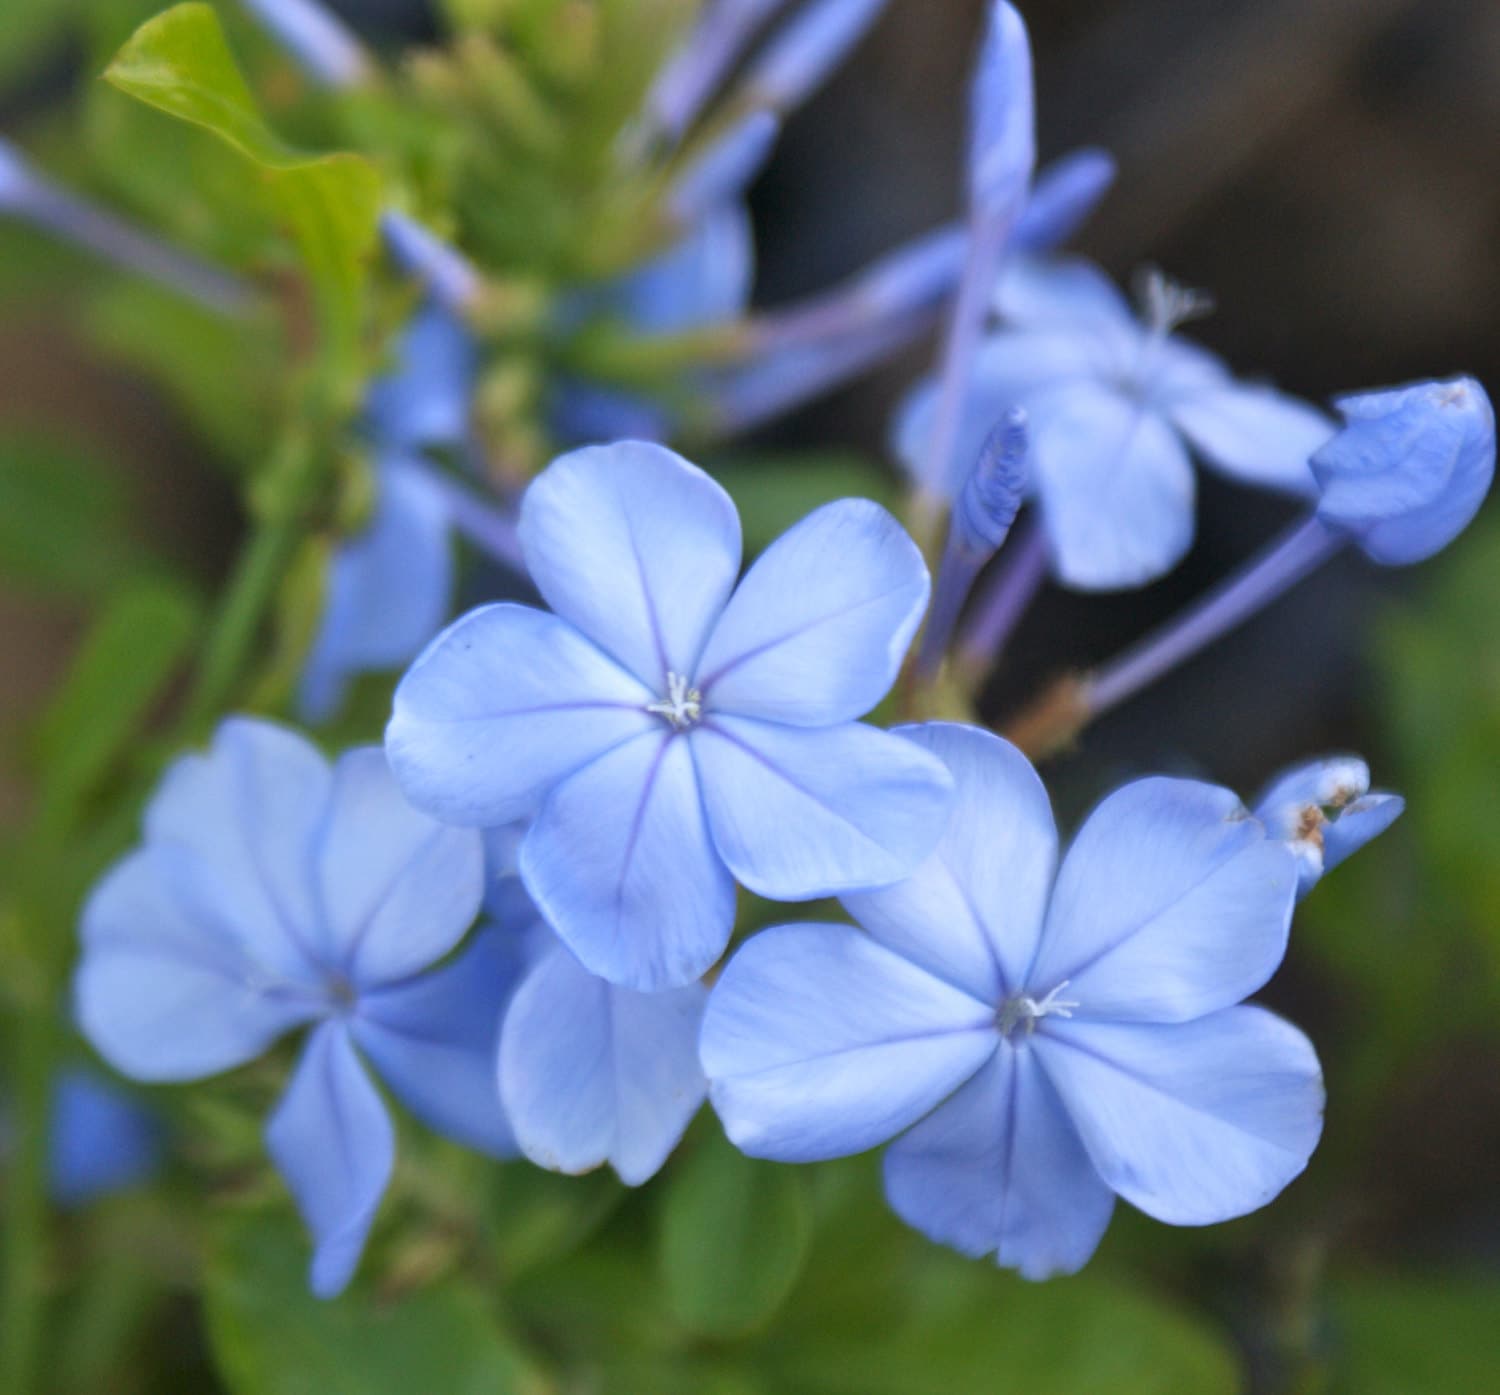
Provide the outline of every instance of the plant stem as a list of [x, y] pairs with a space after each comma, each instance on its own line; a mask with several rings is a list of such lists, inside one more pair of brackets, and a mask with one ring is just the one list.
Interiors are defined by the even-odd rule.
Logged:
[[1047, 554], [1045, 540], [1034, 518], [1013, 545], [1012, 554], [1004, 560], [989, 586], [982, 590], [970, 619], [963, 629], [955, 657], [962, 686], [973, 692], [998, 661], [1011, 634], [1039, 592], [1047, 573]]

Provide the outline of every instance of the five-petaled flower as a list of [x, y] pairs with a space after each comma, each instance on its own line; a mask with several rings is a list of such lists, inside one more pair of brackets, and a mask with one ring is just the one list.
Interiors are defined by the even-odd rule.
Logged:
[[689, 983], [709, 969], [728, 943], [735, 911], [735, 879], [766, 898], [799, 900], [890, 883], [912, 871], [937, 842], [952, 787], [943, 763], [909, 740], [858, 722], [889, 690], [926, 605], [930, 581], [917, 549], [888, 512], [868, 501], [846, 500], [821, 507], [769, 547], [738, 585], [742, 536], [733, 502], [714, 480], [662, 446], [627, 442], [565, 455], [538, 477], [524, 498], [519, 532], [531, 576], [554, 613], [508, 603], [476, 609], [438, 637], [399, 684], [386, 743], [392, 768], [409, 798], [432, 815], [457, 824], [491, 828], [536, 813], [520, 851], [520, 874], [541, 912], [587, 969], [622, 986], [648, 992]]
[[289, 1085], [267, 1126], [267, 1142], [316, 1239], [310, 1282], [320, 1296], [340, 1291], [354, 1271], [393, 1166], [395, 1130], [361, 1057], [366, 1058], [419, 1119], [469, 1146], [502, 1158], [517, 1151], [494, 1086], [494, 1055], [504, 998], [522, 968], [503, 936], [483, 934], [453, 962], [432, 970], [462, 939], [479, 911], [484, 874], [480, 836], [434, 822], [402, 800], [379, 748], [356, 748], [330, 766], [307, 740], [267, 722], [233, 718], [221, 725], [210, 752], [178, 759], [147, 809], [144, 842], [105, 877], [86, 905], [82, 925], [84, 952], [75, 983], [77, 1017], [85, 1036], [109, 1063], [128, 1076], [151, 1081], [190, 1081], [250, 1062], [291, 1028], [312, 1027]]
[[1297, 884], [1296, 860], [1224, 789], [1185, 780], [1141, 779], [1107, 798], [1086, 823], [1054, 877], [1058, 841], [1044, 788], [1025, 759], [1001, 739], [976, 729], [936, 723], [909, 734], [946, 759], [957, 780], [957, 803], [941, 844], [917, 873], [897, 886], [844, 898], [861, 926], [789, 925], [758, 934], [730, 962], [711, 994], [701, 1041], [712, 1100], [733, 1140], [749, 1154], [796, 1162], [850, 1155], [895, 1139], [885, 1156], [886, 1194], [898, 1214], [931, 1237], [1037, 1278], [1081, 1268], [1099, 1243], [1117, 1195], [1165, 1222], [1200, 1225], [1241, 1215], [1268, 1202], [1302, 1170], [1320, 1135], [1323, 1087], [1314, 1049], [1297, 1029], [1242, 1000], [1265, 982], [1283, 958]]
[[[1219, 358], [1171, 331], [1204, 303], [1157, 275], [1146, 280], [1146, 320], [1139, 322], [1118, 290], [1094, 267], [1083, 261], [1023, 262], [1014, 263], [1002, 279], [995, 301], [1007, 325], [987, 338], [975, 361], [974, 378], [954, 459], [956, 492], [991, 430], [1009, 408], [1021, 405], [1030, 416], [1033, 484], [1056, 577], [1067, 586], [1088, 590], [1141, 586], [1172, 569], [1188, 549], [1194, 534], [1195, 483], [1188, 446], [1219, 471], [1247, 483], [1310, 497], [1316, 489], [1307, 458], [1333, 434], [1334, 423], [1314, 408], [1265, 386], [1239, 383]], [[936, 406], [937, 388], [927, 383], [911, 394], [897, 422], [895, 449], [909, 470], [921, 470]]]

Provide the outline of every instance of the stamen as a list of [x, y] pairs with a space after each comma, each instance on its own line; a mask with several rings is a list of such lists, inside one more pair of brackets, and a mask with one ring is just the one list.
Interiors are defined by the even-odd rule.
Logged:
[[662, 717], [676, 730], [685, 730], [698, 723], [702, 714], [701, 692], [692, 686], [687, 678], [674, 672], [668, 672], [668, 693], [665, 699], [648, 705], [645, 709], [648, 713]]
[[1008, 1038], [1019, 1027], [1024, 1026], [1026, 1038], [1033, 1036], [1038, 1021], [1047, 1016], [1071, 1018], [1072, 1010], [1080, 1006], [1079, 1002], [1060, 998], [1059, 994], [1070, 984], [1065, 979], [1039, 1000], [1025, 993], [1013, 995], [1001, 1005], [998, 1022], [1002, 1035]]
[[1161, 336], [1168, 335], [1184, 323], [1207, 316], [1213, 312], [1215, 305], [1212, 295], [1207, 292], [1186, 287], [1166, 276], [1158, 267], [1143, 268], [1136, 278], [1135, 287], [1143, 317], [1152, 333]]

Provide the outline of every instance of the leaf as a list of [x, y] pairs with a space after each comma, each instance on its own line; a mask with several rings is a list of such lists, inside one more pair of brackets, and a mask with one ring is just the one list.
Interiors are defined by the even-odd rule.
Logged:
[[200, 616], [196, 598], [182, 586], [157, 579], [127, 585], [110, 601], [86, 637], [63, 684], [41, 722], [36, 739], [37, 766], [41, 773], [42, 820], [52, 829], [64, 828], [129, 747], [145, 717], [172, 680], [198, 632]]
[[704, 1132], [672, 1173], [660, 1214], [659, 1259], [670, 1308], [683, 1324], [700, 1333], [724, 1337], [761, 1326], [775, 1313], [795, 1284], [807, 1254], [810, 1220], [804, 1177], [798, 1170], [745, 1157], [716, 1129]]
[[1335, 1324], [1332, 1336], [1335, 1395], [1474, 1395], [1494, 1388], [1500, 1365], [1500, 1283], [1492, 1278], [1395, 1278], [1365, 1276], [1346, 1278], [1335, 1286], [1333, 1297]]
[[890, 476], [875, 463], [854, 452], [783, 454], [760, 460], [737, 458], [712, 472], [730, 494], [740, 512], [747, 554], [759, 552], [802, 518], [827, 502], [848, 497], [866, 497], [891, 507], [898, 495]]
[[548, 1388], [495, 1321], [485, 1295], [455, 1279], [392, 1300], [379, 1298], [362, 1282], [334, 1301], [318, 1301], [306, 1289], [307, 1242], [289, 1216], [239, 1212], [222, 1220], [213, 1233], [204, 1297], [210, 1341], [219, 1372], [232, 1395], [410, 1395], [428, 1391], [451, 1395], [544, 1395]]
[[72, 596], [95, 595], [118, 583], [119, 576], [140, 561], [141, 548], [131, 529], [131, 503], [119, 470], [83, 449], [30, 432], [0, 435], [0, 575], [7, 584], [34, 591]]
[[55, 0], [7, 0], [0, 13], [0, 81], [8, 81], [17, 73], [29, 68], [35, 71], [41, 63], [43, 56], [40, 52], [47, 44], [57, 42], [64, 36], [70, 17], [70, 6]]
[[176, 6], [142, 25], [116, 56], [104, 75], [114, 86], [145, 103], [214, 133], [262, 170], [278, 210], [298, 243], [335, 359], [345, 362], [354, 354], [359, 336], [361, 297], [375, 240], [381, 201], [381, 179], [373, 164], [359, 156], [343, 153], [312, 157], [285, 144], [265, 123], [229, 49], [216, 14], [208, 4], [190, 3]]

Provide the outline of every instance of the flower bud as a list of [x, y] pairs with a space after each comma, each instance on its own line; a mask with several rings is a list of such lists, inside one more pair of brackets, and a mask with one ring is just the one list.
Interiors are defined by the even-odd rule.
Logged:
[[1407, 565], [1434, 555], [1455, 538], [1474, 517], [1489, 488], [1494, 472], [1496, 445], [1494, 413], [1483, 388], [1472, 378], [1462, 377], [1346, 396], [1336, 403], [1346, 420], [1345, 428], [1310, 458], [1310, 464], [1320, 490], [1317, 514], [1325, 525], [1352, 538], [1373, 561], [1385, 565]]
[[952, 537], [954, 545], [972, 558], [986, 559], [1003, 545], [1023, 501], [1028, 477], [1029, 432], [1026, 413], [1020, 408], [1011, 408], [991, 432], [961, 492], [953, 514]]

